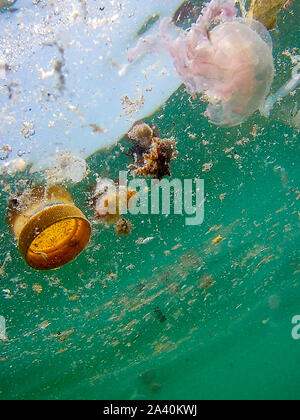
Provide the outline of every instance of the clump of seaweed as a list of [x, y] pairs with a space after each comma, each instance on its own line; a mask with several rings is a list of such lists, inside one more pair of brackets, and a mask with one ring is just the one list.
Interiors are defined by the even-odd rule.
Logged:
[[159, 139], [159, 131], [157, 127], [152, 128], [144, 122], [137, 122], [128, 133], [128, 138], [133, 144], [129, 154], [135, 162], [127, 167], [133, 176], [140, 175], [140, 176], [151, 177], [161, 180], [164, 176], [171, 176], [171, 170], [170, 163], [175, 160], [178, 153], [176, 149], [176, 142], [174, 138], [164, 139]]

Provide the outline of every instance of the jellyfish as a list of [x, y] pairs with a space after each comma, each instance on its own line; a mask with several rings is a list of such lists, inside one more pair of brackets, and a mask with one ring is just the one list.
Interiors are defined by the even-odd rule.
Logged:
[[174, 66], [191, 95], [196, 98], [198, 94], [202, 95], [201, 99], [209, 103], [205, 114], [213, 124], [221, 126], [234, 126], [242, 123], [263, 105], [268, 94], [274, 77], [274, 64], [272, 52], [272, 40], [266, 28], [260, 22], [250, 19], [238, 17], [238, 10], [235, 6], [235, 0], [213, 0], [205, 5], [197, 21], [189, 31], [182, 31], [177, 38], [173, 39], [169, 33], [169, 19], [162, 20], [159, 34], [140, 39], [136, 47], [129, 52], [128, 61], [132, 62], [145, 53], [164, 52], [170, 53], [174, 61]]

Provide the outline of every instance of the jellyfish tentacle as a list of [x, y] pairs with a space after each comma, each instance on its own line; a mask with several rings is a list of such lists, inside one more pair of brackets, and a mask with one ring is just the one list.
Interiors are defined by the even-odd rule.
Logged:
[[237, 16], [237, 9], [235, 6], [236, 0], [212, 0], [211, 2], [205, 5], [202, 13], [197, 20], [196, 25], [202, 26], [204, 30], [206, 25], [210, 25], [218, 18], [220, 18], [222, 22], [232, 22]]
[[[209, 39], [208, 29], [217, 18], [220, 18], [222, 22], [231, 22], [237, 17], [237, 10], [235, 6], [235, 0], [212, 0], [210, 3], [206, 4], [202, 13], [197, 20], [196, 24], [192, 25], [193, 30], [191, 32], [191, 44], [194, 40], [198, 43], [200, 38]], [[155, 35], [150, 35], [145, 38], [141, 38], [135, 48], [130, 50], [128, 56], [128, 61], [131, 63], [143, 55], [153, 53], [164, 53], [169, 51], [173, 57], [172, 48], [176, 42], [168, 35], [168, 27], [172, 19], [166, 18], [161, 21], [160, 28], [160, 33]]]
[[285, 97], [290, 93], [297, 89], [300, 84], [300, 56], [294, 57], [296, 63], [297, 63], [294, 67], [292, 71], [292, 76], [290, 80], [278, 90], [275, 94], [271, 95], [267, 98], [263, 104], [260, 109], [261, 114], [266, 117], [270, 117], [269, 116], [274, 106], [277, 102]]
[[161, 43], [161, 39], [159, 36], [155, 35], [151, 35], [145, 38], [141, 38], [138, 42], [135, 48], [131, 49], [128, 55], [128, 61], [131, 63], [135, 61], [140, 57], [143, 55], [158, 52], [165, 52], [164, 43]]

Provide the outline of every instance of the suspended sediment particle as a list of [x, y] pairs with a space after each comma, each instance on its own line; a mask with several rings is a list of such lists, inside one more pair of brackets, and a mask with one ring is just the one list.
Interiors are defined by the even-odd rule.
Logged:
[[200, 277], [198, 281], [199, 281], [199, 285], [198, 287], [202, 289], [207, 290], [211, 288], [216, 282], [213, 279], [211, 275], [204, 275]]
[[0, 160], [7, 160], [12, 151], [12, 147], [9, 145], [4, 145], [0, 147]]
[[104, 130], [99, 126], [96, 124], [90, 124], [90, 127], [94, 128], [93, 129], [93, 133], [101, 133], [99, 134], [105, 133], [105, 130]]
[[34, 284], [33, 284], [32, 288], [35, 293], [37, 294], [41, 294], [43, 290], [42, 286], [40, 284], [36, 283]]
[[151, 177], [161, 180], [164, 176], [171, 176], [171, 170], [170, 163], [175, 160], [178, 153], [176, 149], [176, 142], [174, 138], [164, 139], [160, 139], [157, 132], [158, 130], [156, 127], [152, 128], [143, 122], [137, 122], [129, 132], [128, 135], [129, 140], [133, 143], [133, 147], [130, 150], [129, 155], [133, 158], [134, 163], [128, 166], [133, 176], [140, 175], [140, 176]]
[[30, 122], [25, 121], [23, 124], [21, 131], [21, 134], [27, 139], [35, 135], [35, 129], [34, 124], [31, 120]]
[[160, 323], [165, 323], [163, 322], [167, 321], [167, 317], [163, 314], [162, 310], [158, 307], [156, 307], [154, 311], [155, 314], [157, 318]]

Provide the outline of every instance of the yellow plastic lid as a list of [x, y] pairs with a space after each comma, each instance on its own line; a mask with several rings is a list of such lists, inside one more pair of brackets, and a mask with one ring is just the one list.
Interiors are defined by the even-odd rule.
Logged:
[[[27, 264], [33, 268], [39, 270], [49, 270], [56, 269], [74, 260], [86, 247], [91, 237], [91, 225], [82, 212], [72, 202], [69, 195], [68, 200], [58, 203], [49, 199], [45, 202], [40, 202], [41, 206], [36, 210], [37, 204], [34, 202], [35, 211], [31, 216], [30, 211], [30, 206], [25, 210], [28, 214], [24, 217], [24, 210], [13, 214], [13, 222], [12, 227], [15, 232], [17, 228], [18, 246], [20, 251]], [[51, 198], [57, 200], [57, 196]], [[59, 192], [63, 190], [60, 187]]]

